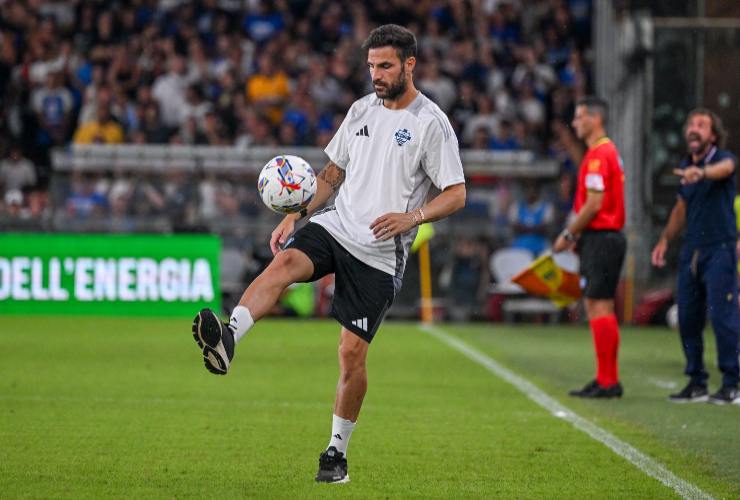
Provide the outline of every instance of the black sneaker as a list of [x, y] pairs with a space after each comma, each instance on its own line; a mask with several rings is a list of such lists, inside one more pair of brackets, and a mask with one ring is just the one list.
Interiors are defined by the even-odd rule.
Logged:
[[570, 396], [595, 399], [600, 398], [607, 398], [622, 397], [623, 393], [623, 388], [619, 382], [607, 387], [601, 386], [596, 380], [592, 380], [579, 390], [573, 390], [569, 392]]
[[707, 387], [702, 384], [698, 384], [690, 381], [689, 384], [680, 391], [680, 392], [669, 395], [669, 401], [679, 403], [705, 402], [709, 399]]
[[319, 468], [315, 479], [317, 482], [336, 483], [346, 483], [350, 481], [348, 474], [348, 468], [347, 461], [343, 453], [339, 452], [333, 445], [321, 454], [319, 460]]
[[225, 323], [221, 321], [215, 313], [209, 309], [202, 309], [194, 319], [192, 328], [193, 336], [198, 345], [202, 349], [205, 366], [211, 373], [223, 375], [227, 373], [234, 354], [235, 341], [232, 332]]
[[723, 386], [715, 393], [711, 395], [708, 399], [710, 403], [722, 405], [727, 404], [735, 404], [740, 405], [740, 392], [736, 387], [728, 386]]

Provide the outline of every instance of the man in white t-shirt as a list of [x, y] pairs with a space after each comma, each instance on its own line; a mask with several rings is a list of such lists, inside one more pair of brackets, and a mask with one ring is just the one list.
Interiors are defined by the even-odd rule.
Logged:
[[[409, 248], [421, 223], [446, 217], [464, 206], [466, 193], [457, 140], [448, 119], [436, 104], [416, 90], [412, 77], [416, 61], [416, 39], [411, 32], [397, 25], [384, 25], [373, 31], [362, 47], [368, 51], [367, 62], [375, 92], [358, 100], [352, 105], [338, 131], [325, 150], [330, 160], [318, 176], [317, 191], [310, 205], [301, 213], [286, 216], [273, 232], [270, 244], [275, 257], [267, 269], [249, 285], [226, 325], [211, 310], [203, 309], [194, 319], [193, 334], [203, 352], [206, 368], [215, 374], [226, 374], [233, 356], [235, 345], [257, 321], [270, 310], [286, 287], [293, 283], [312, 281], [335, 272], [335, 292], [331, 312], [341, 325], [339, 356], [340, 376], [336, 394], [331, 438], [327, 449], [321, 454], [316, 480], [320, 482], [347, 482], [347, 446], [367, 389], [366, 356], [369, 345], [400, 287]], [[293, 234], [296, 221], [312, 213], [308, 224]], [[338, 190], [335, 205], [317, 211]], [[427, 195], [432, 185], [441, 192], [427, 203]]]

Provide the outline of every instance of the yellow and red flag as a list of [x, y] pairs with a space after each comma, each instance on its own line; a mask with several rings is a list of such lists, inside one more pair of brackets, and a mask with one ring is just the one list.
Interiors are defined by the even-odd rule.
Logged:
[[511, 281], [522, 287], [527, 293], [548, 298], [557, 306], [562, 308], [579, 299], [581, 295], [580, 278], [578, 274], [560, 268], [554, 260], [551, 253], [545, 253], [533, 262], [525, 269], [510, 279]]

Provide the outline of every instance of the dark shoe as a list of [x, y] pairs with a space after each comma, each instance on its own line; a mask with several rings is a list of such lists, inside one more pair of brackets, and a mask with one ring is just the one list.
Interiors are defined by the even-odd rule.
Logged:
[[225, 323], [221, 321], [213, 311], [209, 309], [202, 309], [194, 319], [192, 328], [193, 336], [198, 345], [202, 350], [206, 368], [212, 373], [216, 374], [225, 375], [228, 371], [230, 363], [233, 358], [235, 344], [233, 335], [231, 331]]
[[716, 393], [712, 394], [709, 398], [710, 403], [722, 405], [727, 404], [735, 404], [740, 405], [740, 392], [736, 387], [728, 386], [722, 386]]
[[348, 474], [348, 468], [347, 461], [343, 453], [339, 452], [333, 445], [320, 455], [319, 462], [319, 469], [315, 478], [316, 482], [337, 483], [346, 483], [350, 481]]
[[669, 401], [679, 403], [705, 402], [709, 399], [707, 387], [705, 385], [689, 382], [690, 383], [679, 392], [669, 396]]
[[569, 395], [576, 397], [597, 399], [595, 398], [607, 398], [622, 397], [623, 393], [623, 388], [619, 382], [608, 387], [604, 387], [598, 384], [596, 380], [593, 380], [579, 390], [573, 390], [569, 392]]

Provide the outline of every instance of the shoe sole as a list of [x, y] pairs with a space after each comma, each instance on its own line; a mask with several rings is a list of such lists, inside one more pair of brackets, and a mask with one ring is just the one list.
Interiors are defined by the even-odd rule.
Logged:
[[709, 398], [708, 401], [709, 403], [717, 405], [740, 405], [740, 399], [736, 399], [732, 401], [721, 400], [719, 399]]
[[695, 403], [708, 402], [710, 396], [706, 395], [694, 398], [668, 398], [669, 402], [680, 404], [686, 404]]
[[323, 481], [317, 480], [316, 482], [318, 483], [331, 484], [342, 484], [349, 483], [350, 481], [349, 475], [346, 475], [343, 479], [334, 481]]
[[192, 329], [194, 339], [198, 345], [202, 350], [205, 367], [209, 372], [220, 375], [224, 375], [228, 372], [229, 366], [229, 361], [225, 348], [221, 339], [222, 333], [222, 324], [212, 311], [202, 311], [194, 318]]

